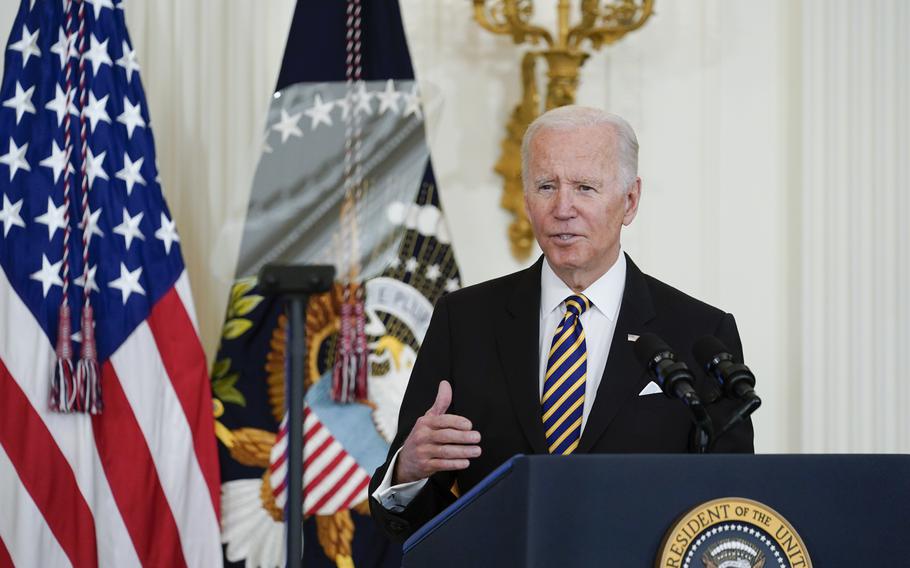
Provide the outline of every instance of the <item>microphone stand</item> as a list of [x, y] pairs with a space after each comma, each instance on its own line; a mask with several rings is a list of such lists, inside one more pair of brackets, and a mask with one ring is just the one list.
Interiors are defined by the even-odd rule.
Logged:
[[708, 453], [710, 447], [713, 447], [713, 422], [705, 407], [697, 397], [694, 392], [681, 397], [681, 399], [689, 409], [695, 424], [695, 429], [693, 432], [692, 445], [695, 449], [695, 453], [701, 454]]
[[288, 411], [288, 496], [286, 508], [286, 567], [299, 566], [302, 562], [302, 542], [304, 497], [302, 484], [303, 472], [303, 410], [305, 395], [305, 313], [310, 294], [329, 292], [334, 281], [335, 271], [334, 266], [285, 265], [269, 263], [263, 266], [259, 273], [259, 289], [266, 295], [283, 297], [288, 300], [290, 313], [289, 324], [289, 346], [287, 391]]

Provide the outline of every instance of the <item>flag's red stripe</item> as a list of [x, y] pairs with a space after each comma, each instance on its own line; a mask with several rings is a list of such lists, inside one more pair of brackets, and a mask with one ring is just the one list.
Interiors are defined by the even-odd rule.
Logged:
[[[0, 413], [0, 441], [16, 470], [17, 474], [60, 545], [74, 567], [94, 567], [98, 564], [95, 529], [92, 513], [79, 488], [73, 471], [50, 432], [2, 361], [0, 359], [0, 400], [4, 409]], [[0, 553], [0, 558], [10, 556], [4, 545], [4, 553]]]
[[311, 507], [307, 514], [313, 514], [313, 512], [320, 510], [321, 507], [338, 492], [341, 487], [358, 471], [358, 465], [354, 462], [341, 478], [339, 478], [329, 491], [327, 491], [319, 501]]
[[275, 472], [287, 459], [287, 451], [281, 453], [276, 461], [269, 466], [270, 474]]
[[193, 435], [196, 456], [208, 487], [216, 518], [220, 518], [220, 489], [219, 468], [214, 430], [213, 404], [205, 355], [192, 322], [175, 288], [171, 288], [155, 305], [147, 319], [165, 368], [180, 402]]
[[[270, 473], [273, 473], [286, 462], [288, 456], [288, 452], [284, 451], [279, 456], [269, 467]], [[308, 441], [312, 436], [322, 428], [322, 424], [319, 422], [315, 422], [305, 434], [304, 438], [304, 442]], [[278, 431], [275, 443], [276, 445], [287, 436], [287, 424], [283, 421]], [[309, 407], [304, 407], [304, 421], [309, 416], [310, 412]], [[278, 493], [278, 487], [274, 490]]]
[[321, 455], [324, 451], [334, 440], [331, 436], [328, 436], [313, 452], [305, 457], [304, 465], [303, 467], [304, 471], [308, 468], [313, 461]]
[[356, 487], [351, 493], [344, 503], [339, 509], [343, 509], [350, 508], [354, 504], [355, 500], [363, 489], [369, 484], [370, 480], [370, 476], [365, 476], [364, 478]]
[[276, 498], [284, 492], [287, 487], [288, 482], [288, 478], [286, 475], [277, 486], [273, 488], [273, 494]]
[[328, 464], [306, 485], [305, 490], [306, 493], [310, 493], [314, 487], [318, 486], [322, 481], [326, 477], [332, 472], [345, 457], [346, 453], [342, 450], [335, 456], [329, 464]]
[[129, 533], [141, 564], [145, 566], [186, 566], [176, 522], [165, 495], [149, 448], [111, 362], [107, 360], [102, 367], [103, 413], [93, 417], [93, 430], [97, 448], [116, 503]]
[[14, 564], [2, 538], [0, 538], [0, 568], [14, 568]]
[[304, 442], [308, 441], [317, 433], [321, 430], [323, 426], [321, 422], [316, 422], [305, 434], [304, 438]]

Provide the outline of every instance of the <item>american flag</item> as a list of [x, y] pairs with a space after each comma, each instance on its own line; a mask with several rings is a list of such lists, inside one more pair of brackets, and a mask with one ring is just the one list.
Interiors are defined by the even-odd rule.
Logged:
[[[209, 566], [222, 564], [219, 540], [219, 474], [213, 431], [211, 394], [178, 235], [161, 193], [148, 112], [137, 63], [119, 0], [22, 0], [8, 43], [0, 95], [0, 389], [0, 565], [27, 566]], [[98, 414], [50, 410], [51, 379], [57, 364], [58, 317], [65, 293], [72, 314], [70, 336], [62, 341], [78, 361], [86, 335], [79, 327], [87, 296], [93, 309], [104, 409]]]

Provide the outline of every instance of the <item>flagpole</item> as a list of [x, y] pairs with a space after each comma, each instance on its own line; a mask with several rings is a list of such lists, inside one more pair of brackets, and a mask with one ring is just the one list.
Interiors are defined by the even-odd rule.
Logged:
[[316, 266], [268, 264], [262, 267], [259, 276], [259, 286], [264, 294], [284, 297], [289, 301], [290, 319], [289, 327], [290, 347], [290, 356], [287, 363], [289, 380], [288, 389], [288, 495], [286, 513], [286, 567], [301, 566], [302, 552], [302, 531], [304, 511], [303, 478], [303, 418], [305, 391], [305, 313], [310, 294], [329, 292], [334, 281], [335, 271], [334, 266]]
[[304, 314], [308, 300], [308, 295], [295, 295], [290, 297], [290, 358], [288, 362], [290, 381], [288, 388], [289, 423], [288, 442], [289, 473], [288, 516], [286, 541], [287, 546], [286, 567], [301, 566], [303, 511], [304, 504], [302, 483], [303, 467], [303, 404], [305, 392], [304, 381], [304, 337], [305, 333]]

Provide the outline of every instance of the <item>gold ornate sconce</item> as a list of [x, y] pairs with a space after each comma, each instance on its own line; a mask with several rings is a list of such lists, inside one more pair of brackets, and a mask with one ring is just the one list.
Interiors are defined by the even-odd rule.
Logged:
[[579, 17], [574, 25], [570, 25], [570, 0], [557, 0], [557, 29], [555, 35], [543, 27], [531, 23], [534, 5], [533, 0], [474, 0], [474, 21], [494, 34], [510, 35], [515, 44], [545, 45], [546, 49], [526, 51], [522, 60], [523, 98], [514, 109], [506, 128], [507, 132], [502, 144], [502, 152], [494, 170], [504, 178], [504, 190], [501, 205], [515, 216], [508, 230], [513, 255], [519, 259], [527, 258], [533, 244], [533, 235], [524, 207], [521, 174], [520, 143], [527, 127], [542, 111], [536, 80], [536, 62], [539, 57], [547, 62], [548, 76], [545, 110], [574, 103], [577, 89], [579, 69], [589, 55], [580, 48], [588, 40], [594, 50], [613, 43], [629, 32], [640, 28], [653, 13], [653, 0], [581, 0]]

